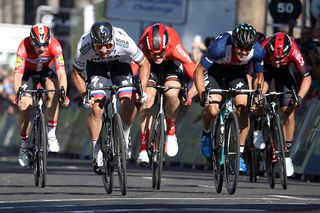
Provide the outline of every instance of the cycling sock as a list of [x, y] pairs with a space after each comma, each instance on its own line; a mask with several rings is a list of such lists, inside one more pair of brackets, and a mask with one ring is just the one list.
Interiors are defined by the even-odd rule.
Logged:
[[240, 144], [240, 153], [243, 153], [244, 151], [244, 146], [241, 146]]
[[98, 140], [92, 140], [92, 145], [93, 149], [92, 147], [93, 158], [96, 158], [98, 153], [100, 149], [100, 144], [96, 141]]
[[52, 138], [50, 137], [55, 138], [56, 136], [56, 130], [58, 122], [59, 121], [50, 120], [52, 121], [48, 121], [48, 138]]
[[292, 145], [292, 141], [286, 141], [285, 146], [286, 150], [285, 153], [285, 157], [289, 157], [290, 155], [290, 150]]
[[210, 134], [211, 132], [211, 130], [209, 130], [211, 129], [207, 130], [204, 128], [203, 127], [203, 132], [206, 134]]
[[21, 145], [20, 143], [21, 148], [24, 148], [25, 149], [29, 147], [28, 140], [28, 135], [24, 135], [26, 136], [20, 136], [21, 140]]
[[124, 135], [126, 142], [127, 146], [129, 142], [130, 131], [131, 129], [131, 125], [127, 126], [129, 125], [123, 124], [124, 131]]
[[174, 135], [176, 131], [176, 123], [175, 119], [172, 119], [168, 118], [167, 121], [168, 130], [167, 131], [167, 135]]
[[150, 133], [150, 130], [146, 130], [144, 131], [140, 130], [140, 151], [145, 150], [147, 150], [148, 146], [148, 142]]

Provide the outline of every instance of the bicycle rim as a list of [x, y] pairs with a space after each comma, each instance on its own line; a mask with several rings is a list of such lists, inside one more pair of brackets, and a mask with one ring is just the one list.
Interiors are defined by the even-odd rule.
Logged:
[[118, 113], [114, 114], [112, 118], [114, 120], [112, 121], [113, 129], [112, 127], [113, 133], [113, 137], [114, 143], [116, 150], [116, 154], [118, 162], [117, 169], [118, 167], [118, 175], [120, 188], [122, 195], [126, 195], [127, 181], [127, 177], [126, 156], [126, 144], [123, 129], [122, 121], [120, 116]]
[[213, 173], [214, 181], [214, 185], [217, 193], [221, 193], [222, 189], [223, 181], [223, 165], [220, 164], [221, 157], [222, 155], [221, 151], [222, 151], [220, 143], [221, 138], [220, 129], [220, 124], [219, 119], [216, 119], [216, 120], [215, 124], [213, 128], [214, 136], [213, 149], [213, 153], [214, 157], [212, 161]]
[[239, 134], [240, 130], [239, 129], [237, 117], [235, 113], [231, 112], [226, 120], [225, 133], [225, 145], [224, 149], [225, 160], [224, 169], [226, 185], [227, 190], [229, 194], [233, 194], [235, 193], [238, 181], [239, 171], [239, 161], [240, 153], [239, 146], [240, 148], [239, 139]]
[[287, 182], [286, 165], [285, 158], [284, 143], [284, 139], [282, 127], [280, 121], [280, 119], [278, 115], [275, 115], [273, 118], [272, 123], [273, 129], [272, 127], [273, 135], [273, 140], [275, 144], [274, 146], [275, 148], [275, 152], [277, 159], [277, 164], [279, 171], [280, 181], [283, 189], [287, 189]]
[[113, 190], [113, 178], [112, 151], [112, 145], [108, 133], [109, 135], [109, 126], [104, 122], [102, 127], [101, 129], [99, 141], [100, 143], [101, 150], [103, 154], [103, 173], [102, 178], [104, 187], [107, 194], [111, 194]]
[[[246, 144], [249, 151], [249, 155], [248, 160], [249, 160], [248, 165], [249, 178], [250, 182], [257, 182], [258, 167], [257, 164], [257, 151], [253, 143], [253, 130], [252, 125], [250, 125], [250, 129], [246, 140]], [[250, 119], [250, 122], [253, 123], [252, 119]]]

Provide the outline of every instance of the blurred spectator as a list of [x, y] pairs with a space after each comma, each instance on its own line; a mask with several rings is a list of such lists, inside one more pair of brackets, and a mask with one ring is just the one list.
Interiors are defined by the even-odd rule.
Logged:
[[194, 38], [194, 40], [192, 46], [192, 52], [191, 57], [195, 64], [197, 65], [200, 61], [204, 52], [206, 51], [206, 47], [202, 41], [202, 39], [200, 35], [196, 35]]
[[318, 42], [316, 42], [313, 38], [313, 31], [311, 27], [304, 27], [301, 32], [301, 36], [298, 40], [297, 38], [296, 40], [303, 55], [307, 68], [311, 75], [313, 81], [312, 82], [312, 86], [309, 93], [309, 97], [319, 97], [320, 91], [320, 60], [318, 48]]
[[13, 104], [13, 103], [15, 100], [15, 96], [13, 88], [13, 77], [8, 69], [4, 68], [0, 68], [0, 112], [2, 112], [6, 111], [10, 114], [13, 114], [15, 111], [15, 107]]

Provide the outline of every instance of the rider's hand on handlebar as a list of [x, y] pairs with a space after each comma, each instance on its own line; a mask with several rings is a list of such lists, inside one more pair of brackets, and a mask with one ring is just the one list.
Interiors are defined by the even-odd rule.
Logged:
[[184, 105], [186, 106], [190, 106], [192, 103], [192, 99], [189, 95], [186, 100], [183, 96], [182, 100]]
[[65, 96], [64, 101], [63, 103], [63, 100], [59, 99], [60, 103], [64, 106], [62, 107], [68, 107], [70, 104], [70, 100], [68, 96]]
[[296, 101], [293, 97], [291, 100], [291, 104], [292, 103], [294, 107], [299, 107], [297, 106], [301, 105], [302, 101], [302, 97], [299, 95], [297, 95], [297, 99]]
[[89, 108], [87, 109], [92, 108], [93, 104], [93, 102], [91, 98], [89, 99], [86, 94], [83, 98], [83, 104], [84, 108]]
[[206, 97], [205, 93], [203, 93], [200, 98], [200, 105], [205, 108], [208, 106], [208, 101]]
[[141, 95], [141, 96], [138, 97], [137, 102], [142, 103], [146, 102], [147, 100], [147, 95], [144, 91]]

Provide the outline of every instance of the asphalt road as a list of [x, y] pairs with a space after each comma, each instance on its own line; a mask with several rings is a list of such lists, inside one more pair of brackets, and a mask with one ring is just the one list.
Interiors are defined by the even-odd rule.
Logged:
[[35, 187], [32, 169], [19, 167], [16, 155], [5, 155], [2, 151], [0, 159], [0, 212], [270, 212], [274, 211], [283, 212], [320, 212], [320, 182], [306, 182], [295, 179], [289, 179], [288, 189], [284, 191], [278, 181], [274, 189], [270, 189], [265, 177], [259, 178], [257, 183], [250, 183], [247, 175], [241, 175], [235, 195], [229, 195], [224, 187], [221, 194], [217, 194], [213, 186], [213, 181], [210, 171], [185, 169], [176, 167], [164, 167], [163, 180], [161, 190], [151, 189], [151, 168], [141, 168], [134, 163], [128, 163], [128, 187], [126, 196], [121, 196], [117, 175], [115, 175], [115, 184], [113, 193], [109, 195], [105, 193], [101, 177], [96, 175], [92, 172], [90, 160], [67, 159], [57, 158], [49, 158], [47, 174], [47, 186], [43, 188]]

